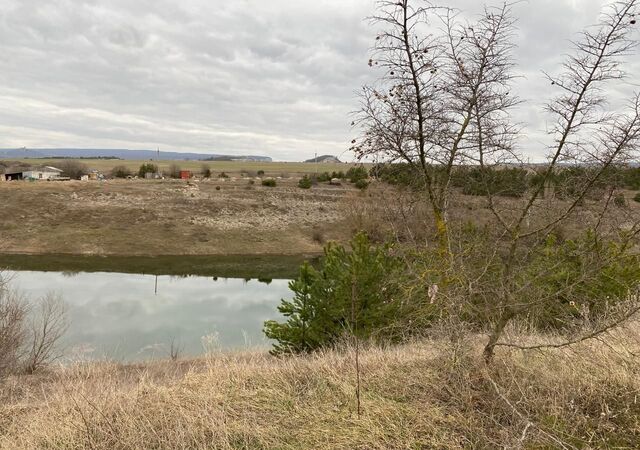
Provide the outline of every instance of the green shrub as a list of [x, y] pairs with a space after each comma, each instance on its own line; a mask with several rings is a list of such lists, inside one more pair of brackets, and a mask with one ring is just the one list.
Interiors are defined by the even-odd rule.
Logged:
[[331, 176], [328, 172], [324, 172], [316, 176], [315, 177], [316, 181], [319, 182], [326, 182], [330, 181], [332, 177]]
[[367, 180], [363, 179], [358, 179], [355, 183], [355, 187], [356, 187], [361, 190], [364, 190], [368, 187], [369, 183]]
[[[564, 168], [553, 174], [550, 180], [557, 198], [570, 198], [574, 199], [581, 195], [596, 175], [594, 168], [578, 166], [574, 166]], [[611, 175], [604, 174], [594, 181], [587, 191], [584, 197], [591, 200], [602, 200], [608, 183], [607, 179], [612, 180]]]
[[640, 202], [640, 192], [639, 192], [634, 195], [633, 200], [637, 202]]
[[158, 173], [158, 167], [155, 165], [151, 163], [145, 163], [140, 166], [138, 173], [139, 178], [145, 178], [146, 173]]
[[346, 178], [348, 178], [350, 182], [355, 183], [359, 180], [366, 180], [368, 177], [368, 171], [362, 166], [355, 166], [357, 167], [352, 167], [348, 170], [346, 174]]
[[[307, 352], [335, 344], [347, 333], [355, 333], [362, 338], [393, 339], [392, 325], [397, 319], [403, 304], [399, 299], [400, 285], [392, 280], [402, 266], [400, 260], [393, 256], [388, 246], [377, 247], [372, 245], [364, 233], [360, 233], [354, 237], [349, 250], [340, 245], [328, 244], [325, 248], [325, 255], [320, 268], [316, 269], [306, 262], [301, 266], [299, 277], [288, 284], [295, 296], [290, 300], [283, 299], [278, 309], [287, 320], [283, 323], [271, 320], [264, 323], [264, 331], [267, 337], [276, 341], [272, 354]], [[358, 322], [355, 328], [354, 318]]]
[[209, 166], [205, 164], [201, 166], [201, 173], [204, 178], [211, 178], [212, 174], [212, 172]]
[[524, 169], [518, 168], [509, 168], [499, 169], [475, 167], [458, 170], [456, 174], [458, 182], [454, 182], [454, 185], [461, 185], [464, 194], [478, 196], [493, 195], [509, 197], [521, 197], [527, 190], [530, 184], [529, 175]]
[[616, 207], [620, 207], [623, 208], [627, 206], [627, 202], [625, 197], [623, 193], [619, 192], [618, 194], [617, 192], [613, 198], [613, 202]]
[[263, 176], [265, 174], [264, 170], [258, 170], [257, 173], [258, 176]]
[[305, 189], [310, 189], [312, 186], [312, 180], [306, 175], [301, 179], [299, 180], [298, 185], [300, 188]]
[[523, 297], [523, 302], [534, 301], [539, 305], [530, 311], [530, 316], [540, 328], [556, 328], [565, 326], [566, 319], [578, 315], [580, 307], [587, 307], [591, 316], [595, 318], [605, 312], [606, 308], [626, 298], [629, 293], [636, 289], [640, 280], [640, 256], [626, 252], [622, 244], [597, 238], [594, 233], [588, 232], [578, 238], [561, 242], [551, 235], [544, 244], [535, 250], [534, 257], [527, 270], [521, 273], [522, 282], [533, 281], [531, 285], [537, 297], [544, 298], [545, 302], [527, 298], [527, 292]]
[[634, 189], [636, 190], [640, 189], [640, 168], [628, 168], [622, 172], [621, 176], [623, 181], [622, 182], [623, 186], [629, 189]]
[[268, 187], [275, 187], [276, 185], [277, 184], [275, 179], [270, 179], [272, 178], [268, 179], [262, 180], [262, 185]]
[[379, 179], [379, 180], [392, 185], [409, 186], [414, 186], [420, 178], [415, 171], [415, 169], [406, 163], [396, 163], [390, 164], [380, 163], [373, 166], [370, 171], [370, 176]]
[[218, 178], [229, 178], [229, 177], [225, 172], [221, 172], [218, 176]]

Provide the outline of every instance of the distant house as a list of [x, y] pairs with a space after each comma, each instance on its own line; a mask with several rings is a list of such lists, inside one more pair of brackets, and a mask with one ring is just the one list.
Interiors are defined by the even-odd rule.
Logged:
[[30, 168], [22, 173], [22, 179], [47, 180], [57, 179], [61, 178], [63, 170], [50, 166], [39, 166]]
[[22, 180], [23, 178], [23, 174], [24, 168], [11, 168], [11, 167], [6, 169], [4, 173], [0, 175], [3, 179], [5, 181]]

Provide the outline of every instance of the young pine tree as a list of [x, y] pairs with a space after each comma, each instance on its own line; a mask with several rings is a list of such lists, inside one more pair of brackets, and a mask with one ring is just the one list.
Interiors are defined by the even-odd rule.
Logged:
[[[345, 334], [356, 332], [359, 338], [373, 338], [389, 339], [393, 337], [389, 331], [402, 314], [398, 281], [401, 264], [391, 253], [388, 246], [377, 247], [371, 244], [363, 232], [354, 237], [350, 249], [334, 244], [327, 245], [320, 270], [306, 263], [301, 267], [299, 277], [288, 285], [294, 294], [293, 300], [283, 300], [278, 309], [287, 320], [283, 323], [272, 321], [265, 322], [264, 331], [267, 337], [276, 341], [272, 354], [308, 352], [337, 343]], [[358, 295], [357, 309], [354, 315], [358, 322], [357, 331], [353, 329], [354, 312], [352, 308], [352, 295], [355, 289]]]

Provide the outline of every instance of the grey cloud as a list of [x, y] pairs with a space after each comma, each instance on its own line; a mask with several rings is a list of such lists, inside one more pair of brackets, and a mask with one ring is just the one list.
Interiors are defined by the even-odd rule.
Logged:
[[[0, 146], [67, 146], [155, 148], [217, 152], [267, 154], [277, 159], [298, 160], [310, 157], [315, 152], [341, 154], [348, 148], [351, 137], [349, 112], [357, 108], [355, 93], [362, 84], [373, 81], [377, 74], [365, 64], [376, 32], [363, 19], [374, 12], [374, 0], [302, 0], [253, 0], [218, 2], [202, 0], [115, 0], [107, 2], [96, 0], [4, 0], [0, 5]], [[550, 93], [540, 74], [541, 69], [554, 71], [576, 32], [596, 18], [603, 0], [530, 0], [515, 7], [520, 19], [518, 60], [523, 77], [516, 89], [531, 103], [519, 113], [519, 118], [529, 123], [527, 133], [542, 141], [545, 118], [540, 112], [541, 99]], [[480, 3], [472, 0], [452, 0], [446, 4], [462, 8], [471, 17], [479, 11]], [[536, 147], [529, 150], [538, 155], [543, 151]]]

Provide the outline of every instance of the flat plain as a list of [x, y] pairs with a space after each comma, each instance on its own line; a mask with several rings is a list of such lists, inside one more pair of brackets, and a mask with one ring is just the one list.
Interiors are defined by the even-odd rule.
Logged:
[[276, 187], [266, 187], [254, 179], [232, 177], [227, 179], [183, 180], [144, 180], [140, 179], [95, 181], [39, 182], [17, 181], [0, 183], [0, 199], [4, 212], [0, 218], [0, 253], [40, 254], [131, 255], [313, 255], [321, 253], [323, 243], [328, 240], [347, 240], [351, 232], [344, 219], [342, 199], [361, 193], [346, 181], [340, 186], [320, 184], [307, 191], [298, 187], [298, 177], [279, 179]]

